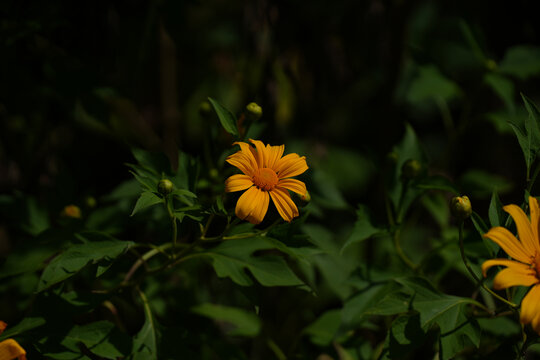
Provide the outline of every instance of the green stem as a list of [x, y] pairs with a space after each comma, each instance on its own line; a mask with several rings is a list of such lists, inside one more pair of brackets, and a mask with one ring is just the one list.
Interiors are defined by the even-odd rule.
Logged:
[[178, 233], [177, 224], [177, 220], [173, 212], [172, 208], [172, 204], [171, 197], [167, 196], [165, 199], [165, 206], [172, 222], [172, 226], [173, 230], [172, 234], [173, 254], [175, 253]]
[[393, 232], [393, 235], [394, 245], [398, 254], [398, 255], [403, 262], [410, 268], [416, 272], [417, 266], [404, 252], [401, 246], [400, 238], [400, 234], [401, 230], [400, 227]]
[[463, 227], [463, 221], [460, 221], [459, 226], [459, 244], [461, 257], [463, 262], [469, 273], [473, 278], [476, 282], [478, 286], [480, 286], [489, 293], [496, 298], [505, 303], [513, 308], [517, 308], [517, 305], [509, 301], [496, 293], [484, 284], [482, 280], [478, 277], [470, 266], [464, 250]]
[[125, 284], [129, 281], [139, 267], [152, 257], [160, 253], [164, 253], [164, 249], [165, 250], [174, 245], [175, 244], [169, 243], [167, 243], [163, 245], [155, 248], [142, 255], [133, 265], [125, 276], [123, 282], [121, 283]]

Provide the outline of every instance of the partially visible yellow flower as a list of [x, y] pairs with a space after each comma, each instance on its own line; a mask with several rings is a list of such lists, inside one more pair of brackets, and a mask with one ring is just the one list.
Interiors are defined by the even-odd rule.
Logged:
[[540, 208], [537, 199], [529, 196], [530, 220], [521, 208], [516, 205], [508, 205], [502, 208], [511, 215], [516, 224], [519, 240], [509, 231], [502, 227], [495, 227], [489, 230], [484, 236], [498, 244], [514, 260], [506, 259], [494, 259], [485, 261], [482, 266], [482, 271], [485, 278], [488, 269], [494, 266], [499, 265], [507, 267], [498, 273], [494, 279], [494, 289], [499, 290], [514, 286], [533, 286], [521, 302], [520, 322], [524, 324], [531, 324], [533, 329], [540, 334], [540, 278], [540, 242], [539, 238]]
[[[13, 339], [8, 339], [0, 342], [0, 360], [11, 360], [15, 359], [22, 360], [26, 360], [26, 351]], [[0, 335], [4, 331], [7, 326], [6, 322], [0, 321]]]
[[304, 156], [293, 153], [283, 156], [285, 145], [277, 146], [264, 145], [261, 141], [249, 139], [255, 148], [244, 142], [235, 142], [234, 145], [239, 145], [241, 150], [229, 156], [226, 161], [241, 170], [243, 174], [232, 175], [225, 182], [226, 192], [231, 192], [247, 190], [238, 200], [235, 211], [237, 216], [254, 224], [260, 223], [266, 214], [271, 198], [281, 216], [285, 221], [289, 222], [299, 214], [297, 207], [291, 198], [288, 189], [303, 197], [307, 191], [304, 182], [290, 178], [299, 175], [306, 171], [308, 167]]
[[65, 206], [61, 213], [61, 215], [67, 217], [80, 219], [82, 216], [81, 211], [79, 207], [75, 205], [69, 205]]

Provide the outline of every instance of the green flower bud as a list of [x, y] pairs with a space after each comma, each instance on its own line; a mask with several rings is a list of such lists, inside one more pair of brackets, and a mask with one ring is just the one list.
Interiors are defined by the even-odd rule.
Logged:
[[159, 181], [158, 186], [158, 190], [162, 195], [166, 195], [170, 194], [173, 190], [174, 186], [172, 182], [170, 180], [166, 179], [163, 179]]
[[250, 102], [246, 107], [246, 115], [247, 119], [251, 121], [255, 121], [259, 120], [262, 116], [263, 112], [261, 107], [257, 104], [254, 102]]
[[459, 197], [453, 197], [450, 203], [450, 208], [452, 215], [458, 219], [463, 220], [469, 217], [472, 213], [472, 208], [470, 200], [467, 196], [463, 196]]
[[422, 164], [418, 161], [413, 159], [408, 159], [402, 166], [401, 171], [401, 175], [403, 179], [413, 179], [419, 176], [422, 172], [423, 168]]
[[493, 71], [497, 69], [497, 63], [492, 59], [488, 59], [487, 61], [486, 59], [485, 65], [488, 70]]
[[91, 196], [87, 196], [85, 199], [85, 205], [89, 208], [95, 208], [97, 204], [97, 202], [95, 198]]
[[206, 118], [210, 116], [213, 110], [211, 104], [207, 101], [205, 100], [201, 102], [199, 106], [199, 113], [202, 117]]
[[210, 168], [209, 174], [210, 178], [215, 179], [219, 177], [219, 173], [217, 169], [213, 168], [211, 170]]

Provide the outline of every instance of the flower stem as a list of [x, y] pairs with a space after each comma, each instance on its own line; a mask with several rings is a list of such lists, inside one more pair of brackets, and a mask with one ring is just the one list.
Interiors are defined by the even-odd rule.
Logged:
[[471, 267], [465, 254], [464, 248], [463, 229], [463, 221], [460, 221], [459, 226], [459, 244], [461, 257], [463, 262], [469, 273], [477, 283], [478, 286], [480, 286], [489, 293], [496, 298], [505, 303], [513, 308], [517, 308], [517, 305], [509, 301], [496, 293], [484, 284], [482, 280], [477, 276]]
[[173, 212], [172, 207], [173, 205], [170, 197], [168, 196], [167, 196], [164, 203], [170, 218], [172, 222], [172, 226], [173, 230], [172, 235], [173, 257], [176, 249], [176, 245], [178, 233], [177, 224], [177, 220]]
[[128, 282], [134, 274], [138, 268], [148, 260], [154, 256], [160, 253], [163, 253], [165, 249], [167, 249], [172, 246], [175, 245], [171, 243], [167, 243], [163, 245], [155, 248], [149, 251], [139, 258], [133, 265], [125, 276], [123, 282], [124, 284]]
[[410, 268], [416, 272], [417, 266], [404, 252], [401, 246], [400, 237], [401, 228], [396, 228], [398, 229], [394, 230], [393, 235], [394, 245], [398, 254], [398, 255], [403, 262]]

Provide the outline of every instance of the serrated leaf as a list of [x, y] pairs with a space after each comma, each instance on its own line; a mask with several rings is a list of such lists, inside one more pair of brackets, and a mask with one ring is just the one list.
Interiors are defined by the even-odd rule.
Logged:
[[213, 107], [219, 119], [222, 126], [226, 131], [234, 136], [238, 136], [238, 131], [236, 123], [236, 118], [231, 112], [216, 101], [209, 97], [208, 99], [210, 103]]
[[261, 327], [261, 322], [257, 315], [240, 308], [225, 306], [208, 303], [204, 303], [191, 308], [192, 311], [198, 314], [222, 323], [224, 329], [227, 334], [231, 336], [239, 336], [254, 337], [259, 334]]
[[103, 260], [110, 261], [122, 254], [135, 243], [128, 241], [123, 241], [112, 239], [110, 240], [85, 242], [87, 243], [73, 245], [53, 259], [47, 266], [43, 272], [39, 281], [37, 291], [40, 292], [60, 282], [65, 280], [74, 275], [84, 267], [89, 264], [94, 264]]
[[356, 212], [357, 218], [355, 223], [354, 228], [351, 234], [341, 249], [341, 254], [351, 245], [356, 243], [361, 242], [373, 236], [373, 235], [385, 232], [385, 230], [373, 226], [369, 215], [367, 207], [360, 204]]
[[214, 269], [219, 277], [228, 277], [240, 286], [249, 286], [253, 284], [251, 277], [244, 271], [248, 269], [258, 282], [265, 286], [303, 286], [305, 285], [288, 266], [282, 257], [274, 255], [266, 255], [254, 256], [253, 253], [258, 251], [275, 249], [275, 245], [263, 237], [254, 237], [250, 238], [228, 240], [202, 254], [211, 259]]
[[162, 198], [161, 198], [154, 193], [149, 191], [144, 191], [140, 196], [137, 201], [133, 210], [130, 216], [132, 216], [138, 212], [144, 209], [157, 204], [163, 202]]

